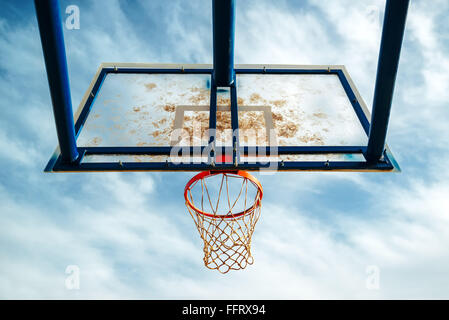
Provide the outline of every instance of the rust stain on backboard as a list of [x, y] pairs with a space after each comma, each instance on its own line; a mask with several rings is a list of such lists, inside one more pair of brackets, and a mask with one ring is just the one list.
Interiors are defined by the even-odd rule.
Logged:
[[90, 141], [89, 145], [93, 146], [97, 146], [101, 143], [102, 139], [99, 137], [95, 137]]
[[231, 104], [230, 98], [226, 98], [219, 96], [217, 98], [217, 106], [230, 106]]
[[154, 83], [147, 83], [149, 84], [145, 84], [145, 86], [147, 90], [147, 91], [151, 91], [152, 89], [156, 88], [157, 85]]
[[321, 113], [313, 113], [313, 116], [318, 118], [325, 119], [327, 118], [327, 115], [323, 113], [319, 112]]
[[189, 98], [189, 102], [190, 102], [197, 105], [205, 102], [209, 99], [210, 93], [211, 92], [207, 89], [206, 89], [194, 87], [192, 89], [191, 87], [191, 92], [193, 92], [196, 94]]
[[257, 93], [253, 93], [253, 95], [252, 93], [250, 97], [249, 100], [250, 98], [250, 103], [254, 103], [252, 104], [263, 102], [263, 100], [261, 96]]
[[252, 129], [256, 130], [260, 129], [264, 129], [265, 125], [264, 126], [265, 120], [263, 114], [263, 112], [251, 111], [246, 111], [248, 112], [243, 112], [239, 117], [239, 128], [245, 130]]
[[175, 112], [175, 105], [171, 104], [167, 104], [163, 106], [163, 110], [167, 112]]
[[278, 127], [278, 133], [280, 137], [286, 138], [290, 138], [295, 136], [298, 130], [298, 125], [293, 122], [288, 122], [284, 124], [281, 125], [283, 126]]
[[287, 101], [285, 100], [274, 100], [270, 101], [270, 103], [277, 107], [282, 107], [286, 105]]
[[315, 133], [316, 134], [310, 135], [305, 135], [300, 137], [299, 139], [301, 142], [308, 143], [314, 143], [320, 145], [324, 145], [324, 143], [323, 139], [320, 135]]
[[272, 116], [273, 120], [277, 122], [283, 121], [283, 116], [281, 114], [275, 113], [273, 111]]

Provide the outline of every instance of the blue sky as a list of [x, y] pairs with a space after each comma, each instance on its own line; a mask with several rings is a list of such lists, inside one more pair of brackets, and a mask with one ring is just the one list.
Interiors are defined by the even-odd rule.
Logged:
[[[449, 28], [446, 22], [449, 9], [448, 1], [411, 1], [387, 141], [403, 170], [401, 174], [323, 173], [281, 173], [259, 176], [265, 191], [262, 215], [253, 238], [254, 264], [243, 271], [223, 275], [205, 268], [202, 263], [202, 243], [184, 205], [182, 191], [191, 173], [44, 174], [43, 169], [57, 142], [33, 1], [1, 1], [0, 5], [0, 167], [0, 298], [147, 298], [151, 299], [230, 298], [449, 298], [449, 184], [447, 140], [449, 136], [447, 105], [449, 101]], [[238, 1], [236, 28], [236, 63], [345, 64], [369, 108], [372, 100], [384, 1], [248, 1]], [[72, 91], [72, 101], [75, 109], [101, 62], [212, 63], [211, 1], [105, 1], [61, 1], [62, 14], [71, 3], [80, 7], [80, 30], [64, 30]], [[80, 290], [68, 290], [65, 285], [67, 265], [78, 265], [80, 270]], [[380, 289], [367, 289], [367, 265], [380, 269]]]

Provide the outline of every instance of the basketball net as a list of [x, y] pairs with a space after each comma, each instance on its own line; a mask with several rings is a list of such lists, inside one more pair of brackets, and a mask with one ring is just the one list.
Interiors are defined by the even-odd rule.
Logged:
[[[187, 208], [195, 223], [204, 244], [204, 262], [206, 267], [210, 269], [216, 269], [222, 273], [226, 273], [230, 270], [239, 270], [254, 262], [251, 253], [251, 238], [256, 224], [260, 216], [263, 191], [262, 187], [258, 180], [247, 172], [243, 171], [206, 171], [198, 174], [187, 183], [184, 193]], [[218, 192], [213, 193], [212, 188], [207, 186], [207, 178], [221, 176], [221, 181]], [[240, 189], [235, 199], [231, 199], [229, 190], [232, 186]], [[225, 209], [219, 209], [220, 201], [224, 203]], [[209, 208], [211, 212], [205, 212], [205, 207]], [[244, 210], [237, 210], [240, 205]], [[251, 193], [256, 196], [249, 198]]]

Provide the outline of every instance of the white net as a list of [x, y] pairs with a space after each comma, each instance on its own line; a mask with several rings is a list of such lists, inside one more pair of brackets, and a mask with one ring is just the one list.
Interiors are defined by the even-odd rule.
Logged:
[[185, 191], [186, 205], [192, 217], [204, 243], [204, 262], [206, 267], [218, 270], [222, 273], [226, 273], [230, 270], [239, 270], [254, 262], [251, 253], [251, 240], [254, 228], [260, 216], [261, 210], [262, 188], [259, 182], [247, 172], [238, 171], [226, 172], [203, 172], [192, 179], [187, 185]]

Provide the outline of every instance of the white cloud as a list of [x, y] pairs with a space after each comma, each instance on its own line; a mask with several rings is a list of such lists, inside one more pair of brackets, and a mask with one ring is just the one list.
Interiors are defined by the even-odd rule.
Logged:
[[[423, 57], [423, 64], [420, 70], [424, 78], [426, 101], [444, 103], [449, 101], [449, 58], [447, 54], [447, 40], [439, 36], [436, 24], [437, 21], [436, 16], [437, 13], [424, 3], [418, 2], [410, 15], [409, 22], [409, 26], [411, 34], [411, 39], [419, 44], [420, 51]], [[449, 10], [447, 2], [440, 2], [438, 6], [442, 12]]]

